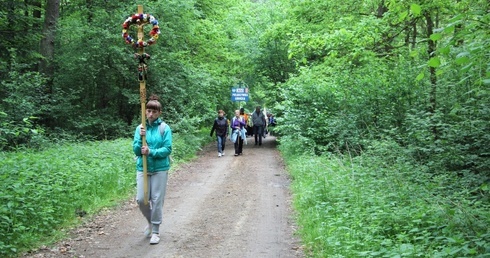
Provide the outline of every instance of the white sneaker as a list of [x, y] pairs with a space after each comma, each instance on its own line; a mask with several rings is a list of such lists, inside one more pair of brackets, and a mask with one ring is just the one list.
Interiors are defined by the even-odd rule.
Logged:
[[222, 152], [222, 156], [226, 155], [225, 154], [225, 152]]
[[222, 155], [219, 151], [218, 156], [219, 157], [223, 156]]
[[154, 234], [156, 233], [152, 234], [150, 241], [150, 244], [153, 245], [158, 244], [160, 240], [159, 234]]
[[151, 236], [151, 226], [149, 225], [147, 225], [144, 230], [144, 233], [145, 237], [150, 238]]

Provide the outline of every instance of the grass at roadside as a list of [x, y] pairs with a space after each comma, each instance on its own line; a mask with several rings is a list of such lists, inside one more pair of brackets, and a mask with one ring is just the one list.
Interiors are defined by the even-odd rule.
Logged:
[[287, 163], [288, 170], [293, 178], [292, 188], [294, 196], [294, 204], [300, 229], [299, 233], [306, 247], [309, 256], [314, 257], [490, 257], [490, 211], [488, 186], [483, 184], [477, 189], [469, 189], [464, 178], [446, 173], [435, 175], [429, 175], [424, 167], [414, 165], [403, 157], [403, 151], [392, 146], [377, 145], [375, 150], [354, 158], [336, 155], [321, 157], [299, 154], [292, 139], [281, 141], [280, 149]]
[[[135, 164], [131, 146], [132, 139], [121, 139], [112, 141], [64, 144], [36, 152], [30, 151], [23, 151], [8, 153], [0, 153], [0, 257], [14, 257], [22, 252], [43, 244], [48, 244], [62, 237], [64, 232], [60, 229], [75, 225], [80, 222], [80, 216], [91, 216], [102, 208], [117, 204], [122, 200], [126, 200], [135, 190]], [[172, 157], [174, 161], [173, 166], [192, 159], [201, 146], [209, 142], [208, 130], [203, 130], [196, 136], [191, 137], [174, 134], [174, 141]]]

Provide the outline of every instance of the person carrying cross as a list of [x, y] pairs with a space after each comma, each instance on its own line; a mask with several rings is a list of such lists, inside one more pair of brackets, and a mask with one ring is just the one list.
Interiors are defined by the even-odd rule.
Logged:
[[[140, 210], [146, 219], [148, 224], [144, 231], [145, 236], [150, 238], [150, 245], [158, 244], [160, 240], [159, 228], [163, 218], [163, 207], [166, 190], [168, 176], [168, 172], [170, 168], [170, 155], [172, 152], [172, 132], [169, 126], [159, 118], [162, 113], [162, 106], [157, 96], [152, 95], [146, 105], [146, 129], [141, 125], [137, 126], [134, 134], [133, 145], [133, 152], [137, 157], [136, 161], [137, 177], [137, 193], [136, 200]], [[147, 157], [147, 186], [149, 190], [149, 200], [145, 200], [144, 187], [145, 180], [143, 169], [143, 156]], [[146, 136], [147, 145], [143, 145], [142, 136]]]

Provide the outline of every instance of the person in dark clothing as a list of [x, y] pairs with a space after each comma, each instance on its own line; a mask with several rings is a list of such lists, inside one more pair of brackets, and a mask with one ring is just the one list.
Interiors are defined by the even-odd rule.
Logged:
[[257, 106], [255, 112], [254, 111], [252, 115], [253, 129], [254, 133], [255, 145], [262, 145], [262, 139], [264, 127], [266, 126], [266, 121], [265, 116], [262, 111], [261, 112], [260, 106]]
[[212, 137], [214, 132], [216, 132], [217, 144], [218, 153], [218, 157], [224, 156], [224, 154], [225, 144], [228, 132], [228, 123], [223, 110], [219, 110], [218, 112], [218, 116], [214, 121], [213, 126], [211, 130], [210, 135]]

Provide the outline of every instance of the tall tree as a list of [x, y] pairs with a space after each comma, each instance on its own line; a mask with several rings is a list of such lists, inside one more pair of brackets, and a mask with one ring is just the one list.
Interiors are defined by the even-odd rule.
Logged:
[[[436, 55], [436, 42], [431, 37], [434, 32], [434, 28], [436, 25], [431, 13], [428, 11], [423, 13], [426, 20], [426, 29], [428, 41], [427, 53], [430, 59], [429, 62], [430, 84], [431, 86], [429, 103], [430, 101], [429, 107], [429, 111], [433, 117], [436, 111], [437, 105], [437, 80], [436, 69], [438, 66], [438, 59]], [[432, 131], [434, 139], [437, 140], [438, 137], [437, 132], [437, 127], [434, 125], [432, 125]]]
[[54, 57], [55, 47], [56, 29], [58, 20], [60, 13], [60, 0], [48, 0], [45, 11], [45, 18], [42, 32], [43, 36], [40, 43], [40, 51], [42, 58], [39, 64], [39, 71], [45, 74], [48, 78], [52, 78], [54, 74], [54, 67], [52, 62]]

